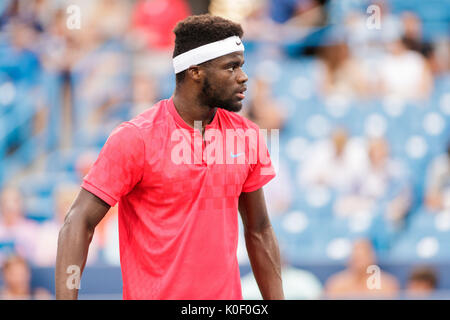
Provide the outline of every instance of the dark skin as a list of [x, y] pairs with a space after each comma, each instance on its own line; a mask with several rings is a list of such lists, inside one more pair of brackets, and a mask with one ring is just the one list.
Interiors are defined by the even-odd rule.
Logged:
[[197, 66], [191, 66], [186, 72], [186, 76], [183, 82], [177, 84], [173, 98], [174, 104], [178, 112], [186, 123], [190, 126], [194, 128], [194, 121], [202, 121], [202, 129], [212, 121], [218, 106], [233, 112], [239, 111], [242, 107], [242, 97], [238, 97], [238, 93], [244, 92], [247, 88], [246, 83], [248, 78], [241, 68], [244, 63], [244, 57], [242, 52], [235, 52], [212, 60]]
[[[244, 63], [243, 52], [236, 52], [189, 68], [183, 81], [177, 84], [173, 99], [177, 111], [187, 124], [194, 128], [194, 121], [202, 121], [202, 129], [212, 121], [217, 110], [217, 106], [236, 112], [242, 108], [242, 102], [243, 96], [239, 94], [245, 91], [248, 78], [241, 68]], [[241, 194], [239, 198], [239, 211], [243, 222], [246, 245], [253, 272], [263, 298], [268, 299], [284, 299], [281, 277], [280, 255], [277, 241], [268, 216], [262, 188], [255, 191]], [[56, 268], [56, 299], [78, 299], [78, 289], [68, 289], [66, 283], [69, 275], [65, 272], [69, 265], [79, 265], [82, 273], [86, 262], [89, 245], [92, 239], [95, 228], [109, 210], [110, 206], [88, 191], [81, 189], [67, 216], [59, 234]]]

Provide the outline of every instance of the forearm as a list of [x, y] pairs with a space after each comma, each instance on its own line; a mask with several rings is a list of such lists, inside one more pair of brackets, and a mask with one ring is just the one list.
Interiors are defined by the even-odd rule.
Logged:
[[79, 286], [76, 285], [80, 283], [82, 273], [87, 259], [89, 245], [92, 239], [93, 231], [94, 230], [81, 221], [70, 221], [70, 218], [63, 226], [59, 234], [55, 275], [56, 299], [77, 299]]
[[283, 289], [282, 288], [281, 269], [279, 247], [272, 226], [270, 225], [259, 231], [253, 231], [249, 230], [245, 232], [246, 245], [248, 253], [254, 276], [257, 282], [263, 298], [269, 300], [275, 300], [284, 299]]

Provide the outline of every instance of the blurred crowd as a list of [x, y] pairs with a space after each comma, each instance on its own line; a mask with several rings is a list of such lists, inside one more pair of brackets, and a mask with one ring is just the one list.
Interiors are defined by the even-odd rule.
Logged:
[[[409, 299], [423, 299], [438, 298], [437, 292], [439, 285], [439, 275], [433, 267], [428, 265], [416, 265], [409, 272], [404, 288], [400, 284], [398, 279], [393, 275], [377, 267], [377, 257], [371, 243], [368, 239], [360, 238], [353, 243], [351, 254], [344, 269], [331, 275], [323, 285], [312, 271], [303, 270], [286, 264], [282, 267], [283, 281], [283, 287], [286, 299], [299, 300], [324, 299], [396, 299], [400, 298]], [[242, 278], [244, 293], [244, 299], [262, 299], [252, 273]]]
[[[320, 104], [330, 106], [331, 114], [339, 114], [342, 104], [364, 104], [377, 100], [388, 101], [393, 115], [400, 102], [425, 105], [434, 98], [437, 79], [448, 77], [450, 64], [449, 23], [443, 37], [430, 37], [425, 31], [423, 19], [415, 11], [392, 12], [389, 1], [362, 1], [355, 8], [352, 1], [302, 0], [191, 0], [75, 0], [3, 0], [0, 5], [0, 126], [18, 124], [7, 132], [0, 129], [0, 236], [0, 260], [2, 264], [3, 298], [48, 298], [50, 293], [43, 289], [30, 288], [30, 267], [51, 267], [55, 265], [58, 231], [78, 191], [81, 180], [91, 166], [107, 136], [115, 126], [149, 108], [158, 100], [168, 98], [174, 87], [171, 59], [174, 38], [172, 30], [176, 23], [189, 15], [210, 12], [242, 23], [248, 50], [246, 62], [250, 76], [249, 91], [242, 114], [267, 130], [279, 130], [282, 143], [292, 127], [293, 109], [302, 110], [302, 103], [292, 107], [286, 102], [275, 82], [285, 77], [271, 61], [313, 61], [311, 78], [289, 83], [288, 77], [281, 85], [293, 87], [293, 95], [302, 99], [311, 91], [317, 95]], [[394, 298], [402, 289], [411, 294], [427, 295], [438, 287], [438, 276], [431, 266], [418, 266], [413, 269], [405, 287], [401, 288], [394, 276], [381, 271], [383, 290], [367, 291], [367, 266], [376, 264], [376, 253], [389, 248], [393, 236], [404, 227], [412, 210], [422, 209], [431, 215], [450, 211], [450, 136], [446, 137], [426, 164], [426, 175], [423, 179], [424, 189], [416, 190], [417, 172], [392, 152], [392, 140], [379, 128], [384, 124], [376, 121], [365, 136], [356, 135], [347, 127], [334, 122], [326, 131], [318, 117], [309, 130], [319, 134], [304, 148], [297, 144], [294, 153], [301, 163], [293, 172], [281, 155], [277, 164], [278, 177], [265, 188], [268, 209], [273, 218], [284, 217], [298, 202], [305, 190], [317, 191], [311, 202], [320, 201], [321, 190], [331, 191], [333, 195], [332, 215], [336, 218], [380, 221], [381, 226], [371, 237], [353, 242], [347, 269], [331, 277], [323, 284], [311, 273], [285, 265], [287, 298], [361, 297], [375, 293]], [[117, 210], [115, 206], [97, 228], [89, 252], [88, 264], [119, 265], [117, 226]], [[383, 33], [368, 28], [365, 7], [374, 3], [380, 10]], [[44, 136], [43, 142], [36, 141], [27, 161], [20, 150], [31, 138]], [[450, 96], [448, 90], [441, 103], [447, 116], [444, 125], [448, 126]], [[252, 293], [252, 280], [242, 279], [247, 291]], [[78, 16], [80, 29], [73, 22]]]

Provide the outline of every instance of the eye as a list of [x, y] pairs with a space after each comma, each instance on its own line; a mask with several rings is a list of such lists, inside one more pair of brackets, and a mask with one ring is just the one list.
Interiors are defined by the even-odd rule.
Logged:
[[238, 67], [239, 69], [239, 65], [235, 64], [231, 66], [227, 69], [230, 71], [235, 71]]

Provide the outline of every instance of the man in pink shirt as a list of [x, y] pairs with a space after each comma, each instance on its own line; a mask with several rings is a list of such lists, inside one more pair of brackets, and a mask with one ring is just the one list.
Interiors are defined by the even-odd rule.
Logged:
[[78, 294], [77, 286], [67, 285], [68, 278], [77, 267], [82, 271], [85, 264], [90, 240], [96, 226], [111, 206], [119, 202], [119, 237], [124, 299], [242, 299], [239, 269], [236, 256], [238, 239], [238, 209], [244, 225], [246, 242], [254, 274], [264, 299], [283, 299], [278, 245], [267, 213], [262, 187], [275, 176], [266, 145], [257, 125], [235, 113], [241, 109], [248, 78], [241, 68], [244, 62], [241, 26], [225, 19], [208, 15], [190, 16], [178, 24], [174, 31], [176, 37], [173, 62], [176, 75], [176, 88], [173, 97], [161, 101], [132, 120], [123, 123], [112, 132], [95, 163], [83, 181], [81, 190], [66, 218], [59, 237], [56, 271], [56, 295], [58, 299], [76, 299]]

